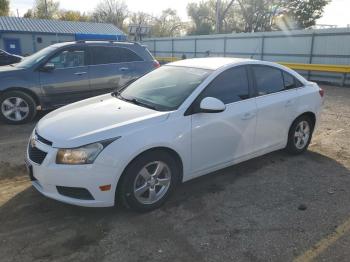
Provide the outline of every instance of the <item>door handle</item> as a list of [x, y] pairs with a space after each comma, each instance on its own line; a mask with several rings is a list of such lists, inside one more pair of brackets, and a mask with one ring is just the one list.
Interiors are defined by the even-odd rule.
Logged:
[[248, 112], [249, 113], [244, 113], [241, 117], [242, 120], [248, 120], [254, 117], [255, 117], [256, 114], [251, 112], [250, 113]]
[[74, 75], [83, 75], [87, 73], [88, 72], [78, 72], [74, 73]]
[[118, 70], [122, 71], [126, 71], [130, 69], [126, 67], [125, 67], [123, 67]]

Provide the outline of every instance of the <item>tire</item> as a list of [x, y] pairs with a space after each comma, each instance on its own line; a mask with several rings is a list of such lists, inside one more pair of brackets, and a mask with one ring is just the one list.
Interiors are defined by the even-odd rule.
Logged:
[[[138, 212], [147, 212], [159, 208], [164, 203], [176, 186], [179, 181], [180, 175], [180, 170], [175, 159], [171, 155], [164, 151], [153, 151], [141, 155], [131, 162], [122, 175], [121, 180], [118, 186], [116, 203], [121, 200], [122, 204], [127, 208], [131, 209]], [[157, 167], [164, 167], [159, 174], [153, 176], [150, 174], [155, 174]], [[167, 185], [167, 178], [169, 183]]]
[[308, 147], [312, 138], [312, 136], [314, 128], [314, 123], [311, 118], [305, 115], [299, 117], [295, 120], [290, 128], [288, 136], [288, 142], [286, 147], [286, 151], [291, 154], [296, 155], [300, 154], [307, 150]]
[[6, 123], [11, 124], [22, 124], [32, 121], [36, 114], [36, 104], [33, 98], [29, 95], [23, 92], [19, 91], [8, 91], [3, 94], [0, 98], [0, 120]]

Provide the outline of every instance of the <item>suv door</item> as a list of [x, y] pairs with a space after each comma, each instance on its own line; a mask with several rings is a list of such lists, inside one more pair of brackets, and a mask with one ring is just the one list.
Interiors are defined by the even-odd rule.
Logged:
[[138, 73], [137, 65], [135, 63], [144, 61], [143, 59], [129, 49], [116, 46], [89, 46], [91, 57], [91, 62], [89, 66], [90, 78], [90, 85], [95, 95], [111, 92], [121, 87], [131, 80], [140, 76]]
[[43, 93], [48, 97], [52, 106], [59, 106], [74, 102], [91, 96], [91, 92], [89, 84], [89, 80], [88, 67], [86, 63], [87, 59], [87, 53], [84, 47], [75, 46], [73, 47], [63, 48], [51, 57], [45, 64], [54, 64], [55, 68], [51, 71], [46, 71], [42, 70], [43, 66], [39, 68], [40, 74], [40, 81]]
[[253, 150], [256, 122], [256, 106], [254, 98], [251, 98], [247, 70], [246, 66], [241, 66], [228, 69], [222, 73], [211, 82], [196, 100], [194, 107], [198, 108], [201, 100], [206, 97], [214, 97], [220, 100], [226, 104], [226, 111], [219, 113], [196, 113], [192, 115], [192, 170], [195, 174], [213, 168], [232, 163], [232, 162], [250, 154]]
[[256, 151], [272, 148], [279, 148], [285, 145], [288, 137], [288, 132], [291, 124], [297, 114], [298, 95], [296, 89], [296, 80], [294, 77], [278, 68], [261, 65], [255, 65], [251, 66], [255, 80], [255, 85], [257, 94], [256, 101], [258, 111], [256, 139], [255, 141]]

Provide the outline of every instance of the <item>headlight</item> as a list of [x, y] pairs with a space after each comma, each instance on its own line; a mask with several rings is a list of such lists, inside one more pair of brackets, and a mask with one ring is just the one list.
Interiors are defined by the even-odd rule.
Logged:
[[98, 142], [77, 148], [67, 149], [59, 149], [57, 153], [56, 160], [56, 164], [80, 165], [83, 164], [92, 164], [105, 147], [120, 137], [100, 142]]

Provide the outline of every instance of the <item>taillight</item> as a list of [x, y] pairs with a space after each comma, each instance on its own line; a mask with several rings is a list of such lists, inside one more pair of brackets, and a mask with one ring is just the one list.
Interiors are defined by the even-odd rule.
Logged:
[[321, 88], [319, 88], [319, 93], [322, 98], [323, 98], [324, 94], [324, 90]]
[[154, 59], [153, 64], [155, 68], [159, 68], [160, 67], [160, 63], [156, 60], [155, 61]]

